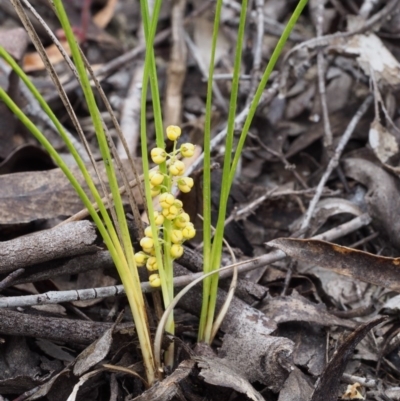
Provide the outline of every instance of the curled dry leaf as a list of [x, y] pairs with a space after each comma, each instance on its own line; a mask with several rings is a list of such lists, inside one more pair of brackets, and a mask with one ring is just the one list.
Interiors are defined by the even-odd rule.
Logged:
[[379, 256], [327, 242], [317, 240], [281, 238], [268, 242], [269, 246], [280, 249], [292, 258], [328, 269], [340, 274], [369, 283], [384, 287], [395, 291], [400, 292], [400, 258], [392, 258]]
[[371, 125], [369, 132], [369, 143], [375, 154], [384, 165], [392, 156], [396, 155], [399, 151], [399, 147], [396, 140], [395, 136], [388, 131], [378, 120], [374, 120]]
[[[336, 215], [345, 213], [350, 214], [354, 216], [359, 216], [363, 213], [359, 206], [348, 200], [339, 198], [327, 198], [319, 201], [315, 209], [315, 211], [311, 220], [310, 227], [311, 236], [318, 231], [329, 218]], [[303, 220], [303, 216], [302, 216], [294, 222], [291, 226], [291, 232], [295, 232], [300, 230], [301, 224]]]
[[204, 378], [205, 382], [214, 385], [232, 389], [241, 394], [245, 394], [248, 399], [255, 401], [263, 401], [264, 399], [259, 392], [257, 392], [245, 378], [239, 373], [230, 367], [219, 358], [196, 357], [195, 359], [200, 370], [200, 377]]
[[314, 304], [294, 291], [291, 296], [279, 296], [263, 301], [260, 310], [264, 312], [267, 316], [279, 324], [287, 322], [306, 322], [323, 326], [338, 326], [355, 329], [356, 324], [349, 320], [338, 318], [327, 311], [325, 304]]
[[76, 359], [75, 365], [73, 371], [73, 372], [77, 377], [88, 371], [92, 367], [103, 360], [109, 352], [112, 342], [112, 333], [114, 329], [113, 327], [104, 332], [104, 334], [97, 340], [85, 349]]
[[338, 38], [333, 44], [336, 49], [348, 55], [357, 56], [356, 60], [361, 68], [367, 76], [373, 74], [378, 84], [388, 85], [394, 87], [399, 87], [400, 83], [400, 64], [379, 38], [379, 37], [373, 34], [369, 34], [367, 35], [355, 35], [350, 38]]
[[279, 401], [308, 400], [311, 398], [313, 387], [307, 375], [303, 373], [300, 369], [296, 368], [291, 373], [288, 378], [280, 392], [278, 400]]
[[338, 396], [338, 392], [341, 378], [348, 362], [352, 355], [357, 345], [366, 335], [372, 328], [386, 320], [386, 317], [381, 317], [362, 325], [349, 335], [341, 345], [335, 352], [332, 358], [327, 365], [319, 381], [311, 399], [311, 401], [336, 401]]
[[400, 249], [400, 219], [398, 218], [400, 209], [400, 181], [395, 177], [370, 161], [359, 158], [349, 158], [344, 161], [343, 165], [346, 176], [351, 178], [359, 182], [368, 188], [368, 192], [365, 198], [367, 204], [368, 212], [372, 219], [373, 224], [384, 236], [388, 238], [393, 245]]
[[345, 392], [341, 397], [341, 399], [351, 400], [358, 399], [364, 399], [364, 398], [361, 394], [358, 389], [361, 387], [360, 383], [355, 383], [353, 384], [348, 386]]

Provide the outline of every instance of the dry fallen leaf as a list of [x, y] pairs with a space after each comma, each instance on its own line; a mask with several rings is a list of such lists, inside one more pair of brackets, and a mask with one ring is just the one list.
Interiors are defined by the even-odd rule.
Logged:
[[348, 385], [348, 386], [345, 392], [341, 397], [341, 399], [351, 400], [356, 399], [364, 399], [364, 398], [358, 390], [361, 386], [360, 383], [353, 383], [355, 384]]
[[267, 243], [267, 245], [281, 250], [294, 259], [298, 260], [332, 270], [337, 273], [399, 292], [400, 292], [400, 258], [392, 258], [379, 256], [327, 242], [316, 240], [302, 239], [280, 238]]
[[400, 249], [400, 221], [399, 217], [400, 209], [400, 182], [398, 178], [385, 171], [379, 166], [370, 161], [359, 158], [350, 158], [343, 161], [343, 165], [345, 174], [368, 188], [368, 192], [365, 198], [367, 205], [367, 210], [372, 219], [372, 223], [376, 229], [380, 231], [394, 246]]
[[369, 133], [369, 141], [370, 145], [374, 152], [381, 162], [385, 164], [392, 156], [396, 155], [399, 151], [399, 147], [397, 143], [396, 139], [378, 120], [374, 120], [371, 125]]
[[385, 317], [381, 317], [362, 325], [347, 337], [335, 352], [332, 358], [327, 365], [319, 381], [311, 399], [311, 401], [335, 401], [337, 400], [340, 381], [347, 364], [351, 357], [357, 345], [366, 335], [371, 329], [386, 319]]
[[349, 55], [357, 56], [356, 60], [361, 68], [367, 76], [373, 74], [377, 82], [381, 84], [397, 87], [400, 85], [400, 64], [379, 38], [379, 37], [373, 34], [366, 35], [355, 35], [350, 38], [338, 38], [334, 44], [337, 50]]

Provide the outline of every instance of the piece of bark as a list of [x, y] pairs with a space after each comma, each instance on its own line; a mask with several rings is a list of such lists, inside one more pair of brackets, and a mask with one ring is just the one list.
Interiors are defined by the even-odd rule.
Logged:
[[[78, 343], [81, 344], [90, 344], [102, 335], [108, 329], [112, 328], [112, 323], [93, 322], [51, 317], [47, 317], [22, 313], [6, 309], [0, 309], [0, 335], [25, 336], [42, 338], [52, 340]], [[132, 324], [119, 324], [116, 329], [132, 327]]]
[[[168, 401], [176, 397], [179, 399], [184, 399], [181, 388], [182, 387], [189, 391], [193, 386], [191, 385], [187, 386], [187, 381], [190, 383], [189, 379], [192, 375], [195, 364], [195, 360], [183, 360], [174, 371], [174, 372], [162, 381], [157, 382], [146, 391], [134, 399], [136, 401], [146, 401], [159, 400]], [[126, 398], [130, 401], [133, 398]]]
[[29, 267], [19, 278], [12, 281], [11, 285], [15, 285], [46, 280], [61, 276], [62, 275], [73, 275], [99, 269], [111, 269], [115, 267], [110, 254], [107, 250], [100, 250], [95, 253], [75, 256], [70, 258], [65, 258], [47, 262], [32, 266]]
[[56, 259], [70, 256], [96, 252], [99, 248], [95, 244], [97, 237], [95, 226], [88, 221], [80, 221], [45, 230], [0, 243], [0, 273], [5, 273], [13, 271], [20, 268]]
[[[83, 204], [76, 192], [60, 168], [51, 170], [27, 172], [10, 174], [0, 176], [0, 230], [2, 225], [7, 226], [28, 223], [39, 220], [45, 220], [61, 216], [71, 216], [83, 209]], [[71, 167], [72, 172], [86, 193], [90, 193], [88, 188], [78, 167]], [[132, 189], [133, 196], [139, 207], [142, 207], [143, 201], [140, 195], [139, 191], [136, 187]], [[95, 185], [103, 196], [97, 177], [92, 167], [88, 167], [88, 170], [93, 179]], [[128, 164], [127, 159], [122, 161], [128, 176], [128, 180], [133, 180], [134, 176]], [[107, 183], [107, 178], [104, 166], [102, 162], [98, 162], [97, 166], [100, 172], [102, 179]], [[140, 175], [141, 171], [140, 159], [135, 165]], [[124, 204], [128, 204], [128, 198], [126, 194], [122, 197]], [[117, 169], [116, 173], [118, 177], [120, 175]]]

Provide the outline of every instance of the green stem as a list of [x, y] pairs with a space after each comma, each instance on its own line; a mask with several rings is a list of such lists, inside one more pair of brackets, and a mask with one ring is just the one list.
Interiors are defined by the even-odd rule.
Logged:
[[[203, 181], [203, 270], [204, 274], [210, 272], [212, 268], [211, 249], [211, 159], [211, 150], [210, 146], [211, 138], [212, 95], [216, 48], [223, 0], [217, 0], [214, 22], [211, 50], [211, 55], [208, 76], [205, 121], [204, 134], [204, 158]], [[205, 331], [207, 319], [207, 313], [209, 305], [211, 278], [207, 277], [203, 283], [203, 293], [202, 306], [199, 326], [198, 341], [205, 341]]]

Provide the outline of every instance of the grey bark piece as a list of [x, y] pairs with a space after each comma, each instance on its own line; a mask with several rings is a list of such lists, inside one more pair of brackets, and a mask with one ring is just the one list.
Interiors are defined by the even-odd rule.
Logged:
[[[23, 336], [36, 337], [50, 340], [72, 342], [83, 344], [90, 344], [101, 336], [105, 331], [113, 326], [113, 323], [93, 322], [51, 317], [51, 318], [23, 313], [5, 309], [0, 309], [0, 335]], [[123, 329], [131, 330], [132, 324], [124, 323], [117, 326], [116, 330]]]
[[67, 224], [47, 230], [42, 231], [0, 243], [0, 273], [7, 273], [15, 270], [24, 267], [60, 258], [96, 252], [99, 248], [95, 244], [97, 237], [95, 226], [88, 221], [81, 221]]

